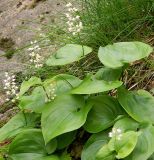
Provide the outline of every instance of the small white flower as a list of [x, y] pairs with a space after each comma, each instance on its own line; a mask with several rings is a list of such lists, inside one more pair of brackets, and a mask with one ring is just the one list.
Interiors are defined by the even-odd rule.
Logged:
[[12, 98], [16, 96], [18, 90], [18, 86], [17, 86], [15, 81], [16, 79], [15, 80], [15, 75], [11, 75], [13, 74], [9, 75], [8, 73], [5, 73], [5, 77], [6, 79], [4, 81], [4, 88], [6, 92], [7, 97], [6, 100], [7, 101], [11, 100]]
[[80, 19], [80, 16], [75, 14], [77, 13], [76, 12], [79, 10], [71, 5], [73, 4], [69, 5], [71, 4], [66, 5], [68, 6], [68, 13], [65, 14], [67, 19], [68, 19], [68, 22], [66, 22], [68, 26], [68, 31], [74, 35], [75, 35], [80, 32], [81, 32], [81, 29], [83, 29], [83, 25]]
[[14, 103], [15, 101], [15, 99], [10, 100]]
[[31, 51], [35, 50], [33, 49], [35, 48], [29, 48], [26, 50]]
[[80, 16], [76, 16], [76, 18], [74, 19], [79, 20], [80, 18]]
[[76, 34], [76, 32], [71, 33], [75, 36]]
[[65, 14], [68, 19], [69, 17], [71, 16], [67, 13]]
[[78, 9], [74, 7], [72, 10], [75, 12], [79, 11], [78, 10]]
[[33, 48], [33, 50], [31, 49], [28, 50], [32, 52], [29, 53], [30, 59], [29, 61], [35, 66], [35, 68], [39, 68], [43, 66], [42, 62], [43, 58], [44, 57], [40, 56], [41, 55], [37, 52], [41, 49], [39, 45], [35, 45], [37, 42], [38, 41], [33, 41], [35, 42], [30, 43], [34, 45]]
[[66, 4], [66, 7], [71, 7], [73, 5], [69, 2], [70, 3]]
[[72, 32], [73, 30], [73, 28], [68, 28], [69, 32]]
[[9, 91], [7, 91], [6, 94], [9, 95], [12, 93]]
[[6, 101], [9, 101], [11, 99], [7, 98], [6, 97]]
[[114, 137], [118, 140], [121, 140], [122, 134], [122, 130], [119, 128], [112, 128], [112, 130], [113, 131], [109, 132], [109, 136], [110, 138]]

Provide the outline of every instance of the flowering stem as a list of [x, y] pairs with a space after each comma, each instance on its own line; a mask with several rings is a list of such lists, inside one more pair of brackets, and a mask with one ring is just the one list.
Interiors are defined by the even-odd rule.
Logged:
[[84, 49], [82, 41], [79, 33], [78, 34], [79, 39], [81, 46], [82, 44], [83, 57], [84, 55]]
[[49, 100], [50, 100], [50, 98], [47, 93], [45, 88], [42, 84], [43, 90], [44, 90], [46, 95]]
[[27, 120], [26, 115], [24, 110], [22, 110], [22, 114], [23, 113], [26, 124], [27, 127]]
[[60, 76], [61, 78], [71, 86], [71, 88], [73, 88], [72, 84], [69, 82], [64, 78]]

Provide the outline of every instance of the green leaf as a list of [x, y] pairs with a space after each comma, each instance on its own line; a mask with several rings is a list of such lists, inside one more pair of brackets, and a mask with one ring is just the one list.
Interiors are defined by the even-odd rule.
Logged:
[[153, 48], [145, 43], [139, 42], [135, 41], [137, 42], [123, 42], [115, 43], [112, 45], [108, 45], [104, 47], [100, 47], [99, 49], [98, 56], [100, 60], [106, 67], [113, 68], [117, 68], [121, 67], [126, 64], [129, 63], [131, 63], [137, 60], [139, 60], [143, 58], [148, 57], [149, 55], [153, 50]]
[[149, 160], [154, 160], [154, 154], [149, 158], [147, 159]]
[[134, 150], [125, 160], [146, 160], [151, 156], [154, 151], [154, 128], [153, 126], [149, 126], [151, 127], [148, 127], [144, 129], [141, 130], [141, 133], [139, 137], [138, 136], [138, 141], [136, 146]]
[[57, 146], [57, 139], [52, 139], [46, 146], [46, 150], [48, 154], [51, 154], [56, 150]]
[[35, 88], [30, 96], [21, 96], [19, 100], [20, 100], [19, 106], [21, 109], [25, 109], [33, 111], [37, 113], [41, 113], [44, 108], [44, 105], [46, 101], [46, 94], [43, 88], [43, 87], [40, 86]]
[[10, 156], [11, 158], [11, 160], [61, 160], [57, 157], [59, 156], [53, 156], [55, 155], [48, 156], [36, 153], [23, 153], [19, 154], [14, 154]]
[[46, 155], [47, 153], [45, 143], [43, 138], [42, 133], [40, 129], [31, 129], [24, 131], [16, 136], [16, 137], [11, 144], [9, 150], [9, 154], [12, 155], [10, 154], [31, 153], [35, 153], [42, 154]]
[[60, 157], [60, 160], [72, 160], [71, 156], [68, 154], [64, 152]]
[[72, 143], [76, 137], [76, 131], [72, 131], [74, 132], [69, 132], [61, 135], [56, 138], [58, 142], [58, 146], [57, 147], [58, 149], [62, 149], [66, 147]]
[[10, 121], [1, 128], [0, 129], [0, 142], [6, 139], [7, 139], [11, 138], [15, 136], [19, 133], [30, 128], [33, 128], [36, 124], [39, 117], [39, 115], [34, 113], [25, 113], [25, 114], [21, 112], [19, 113], [13, 117]]
[[123, 84], [122, 83], [121, 81], [110, 81], [98, 80], [93, 77], [93, 76], [89, 76], [87, 77], [81, 82], [79, 86], [78, 86], [71, 91], [72, 94], [90, 94], [102, 92], [108, 91], [119, 87]]
[[113, 128], [120, 128], [123, 132], [130, 131], [130, 130], [137, 131], [137, 130], [139, 127], [139, 123], [132, 119], [133, 118], [127, 117], [123, 117], [123, 118], [119, 120], [115, 123]]
[[122, 106], [130, 116], [134, 119], [139, 122], [147, 122], [154, 123], [154, 115], [153, 117], [154, 109], [154, 97], [148, 92], [143, 90], [135, 91], [131, 92], [126, 90], [122, 88], [120, 88], [118, 92], [118, 99], [120, 103]]
[[106, 95], [102, 95], [104, 96], [98, 96], [92, 99], [93, 106], [89, 113], [87, 117], [87, 120], [84, 126], [85, 130], [91, 133], [96, 133], [106, 129], [110, 127], [114, 124], [115, 119], [120, 115], [121, 115], [125, 114], [122, 108], [119, 104], [117, 100], [116, 99]]
[[115, 155], [109, 148], [107, 144], [105, 145], [98, 151], [96, 156], [96, 160], [115, 160]]
[[47, 65], [49, 66], [53, 66], [64, 65], [69, 64], [73, 62], [77, 61], [84, 57], [86, 55], [92, 52], [92, 48], [85, 46], [83, 46], [75, 44], [68, 44], [58, 50], [55, 54], [51, 55], [51, 57], [49, 57], [49, 58], [46, 62]]
[[108, 135], [108, 131], [104, 131], [106, 132], [102, 132], [95, 134], [93, 134], [86, 143], [83, 149], [81, 157], [82, 160], [96, 160], [96, 154], [102, 147], [104, 145], [108, 143], [109, 139]]
[[[50, 160], [51, 157], [47, 157], [48, 151], [47, 153], [47, 148], [46, 148], [42, 133], [40, 129], [30, 129], [23, 132], [18, 135], [17, 136], [13, 141], [10, 146], [9, 150], [9, 154], [12, 159], [12, 157], [16, 160], [22, 159], [22, 158], [26, 160], [31, 156], [31, 158], [29, 159], [37, 158], [41, 160], [41, 157], [44, 160], [48, 159]], [[55, 145], [55, 143], [52, 144]], [[53, 158], [52, 158], [53, 160], [55, 159]], [[55, 148], [54, 146], [53, 148]]]
[[118, 140], [114, 137], [111, 139], [108, 145], [109, 149], [112, 150], [113, 150], [113, 147], [117, 153], [116, 158], [118, 159], [122, 159], [128, 156], [134, 149], [137, 143], [138, 137], [138, 133], [133, 131], [129, 131], [127, 132], [122, 134], [122, 136], [120, 140]]
[[119, 79], [121, 75], [122, 71], [122, 68], [114, 69], [104, 67], [99, 70], [98, 71], [95, 75], [95, 78], [98, 80], [111, 81], [115, 81]]
[[32, 77], [27, 81], [23, 81], [20, 88], [20, 92], [19, 95], [21, 96], [29, 90], [29, 88], [35, 85], [38, 85], [42, 83], [40, 78], [36, 77]]
[[[73, 88], [77, 86], [81, 83], [81, 80], [78, 78], [74, 76], [66, 74], [60, 74], [56, 76], [43, 82], [44, 88], [45, 86], [46, 91], [48, 94], [49, 96], [50, 94], [50, 90], [54, 88], [55, 90], [55, 94], [58, 95], [65, 93], [69, 91]], [[52, 83], [52, 87], [51, 85]]]
[[[52, 139], [64, 133], [66, 133], [75, 130], [79, 128], [85, 123], [87, 116], [88, 113], [91, 108], [92, 105], [89, 103], [87, 104], [84, 99], [84, 98], [80, 96], [70, 95], [61, 95], [63, 96], [58, 96], [54, 101], [49, 103], [45, 106], [45, 110], [42, 113], [42, 121], [41, 119], [42, 126], [42, 130], [45, 141], [47, 143]], [[49, 129], [50, 127], [50, 131]]]

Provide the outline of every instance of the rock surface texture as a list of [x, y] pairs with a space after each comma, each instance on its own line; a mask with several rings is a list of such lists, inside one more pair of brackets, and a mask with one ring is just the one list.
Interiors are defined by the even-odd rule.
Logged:
[[[28, 62], [28, 58], [24, 58], [29, 54], [24, 51], [15, 53], [11, 59], [7, 59], [4, 55], [9, 51], [10, 52], [16, 50], [25, 46], [30, 43], [30, 41], [34, 39], [36, 35], [37, 32], [41, 33], [41, 27], [46, 24], [50, 24], [55, 23], [55, 18], [56, 20], [57, 15], [63, 11], [64, 5], [64, 1], [62, 0], [0, 0], [0, 93], [2, 90], [3, 86], [2, 82], [4, 78], [4, 72], [9, 72], [16, 73], [24, 70], [25, 66]], [[42, 54], [45, 54], [45, 51], [43, 51]], [[1, 94], [0, 97], [2, 97]]]

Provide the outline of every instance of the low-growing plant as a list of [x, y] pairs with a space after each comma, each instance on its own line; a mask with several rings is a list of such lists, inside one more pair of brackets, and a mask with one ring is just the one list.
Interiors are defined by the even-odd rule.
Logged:
[[[90, 137], [84, 145], [81, 155], [81, 160], [114, 160], [118, 159], [131, 160], [152, 160], [154, 151], [154, 119], [153, 115], [154, 111], [154, 97], [148, 92], [144, 90], [132, 91], [128, 91], [122, 81], [122, 76], [125, 69], [135, 61], [149, 56], [153, 49], [148, 45], [141, 42], [119, 42], [99, 48], [98, 55], [99, 59], [104, 66], [95, 74], [90, 73], [82, 80], [72, 75], [66, 74], [59, 74], [43, 81], [38, 77], [32, 77], [28, 80], [23, 81], [20, 88], [19, 97], [19, 104], [20, 112], [16, 115], [5, 125], [0, 130], [0, 142], [7, 140], [11, 141], [8, 154], [8, 158], [14, 160], [68, 160], [72, 159], [69, 150], [69, 146], [75, 142], [82, 129], [83, 133], [89, 133]], [[46, 61], [46, 64], [50, 66], [60, 66], [72, 63], [81, 59], [92, 52], [92, 48], [74, 44], [68, 44], [61, 48]]]
[[80, 0], [82, 3], [82, 10], [80, 13], [81, 19], [83, 23], [84, 29], [82, 32], [82, 39], [83, 43], [94, 48], [98, 48], [100, 46], [104, 46], [110, 43], [113, 43], [119, 41], [124, 41], [145, 40], [145, 38], [149, 37], [153, 31], [153, 23], [154, 19], [153, 15], [154, 11], [154, 1], [152, 0], [112, 0], [108, 1], [104, 0]]

